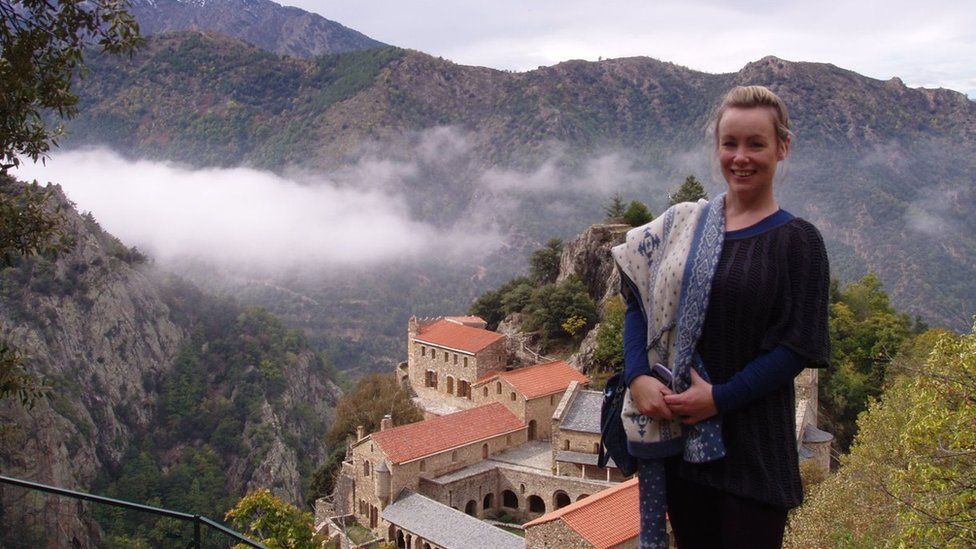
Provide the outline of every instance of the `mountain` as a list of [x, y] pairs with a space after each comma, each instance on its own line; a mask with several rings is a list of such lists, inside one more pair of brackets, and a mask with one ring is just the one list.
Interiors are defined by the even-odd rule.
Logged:
[[[660, 213], [673, 189], [691, 172], [706, 180], [710, 170], [705, 134], [711, 112], [727, 89], [738, 84], [767, 84], [789, 104], [797, 141], [778, 192], [783, 206], [815, 223], [825, 235], [835, 277], [850, 281], [871, 270], [879, 275], [897, 307], [939, 325], [965, 330], [976, 307], [976, 218], [968, 214], [976, 205], [976, 104], [961, 93], [942, 89], [911, 89], [896, 79], [881, 82], [829, 64], [793, 62], [767, 56], [730, 74], [710, 74], [643, 57], [590, 62], [570, 61], [522, 73], [463, 66], [415, 51], [385, 48], [308, 59], [280, 58], [232, 39], [200, 33], [180, 33], [154, 37], [132, 60], [96, 59], [82, 89], [81, 115], [69, 127], [68, 147], [103, 143], [129, 156], [174, 160], [197, 166], [248, 165], [283, 173], [295, 168], [331, 174], [369, 158], [413, 162], [414, 169], [393, 189], [405, 195], [416, 218], [446, 228], [480, 220], [505, 230], [506, 244], [496, 256], [472, 257], [454, 282], [461, 284], [481, 267], [493, 273], [479, 282], [482, 290], [520, 269], [527, 252], [551, 237], [569, 237], [602, 217], [602, 206], [614, 190], [644, 201]], [[454, 294], [450, 284], [440, 284], [460, 309], [470, 288]], [[409, 272], [409, 277], [422, 278], [436, 269]], [[713, 182], [706, 188], [714, 197], [723, 187]], [[366, 309], [389, 305], [374, 300]]]
[[[0, 469], [6, 475], [178, 509], [219, 519], [244, 492], [265, 486], [286, 500], [300, 505], [311, 473], [328, 455], [324, 442], [340, 391], [334, 383], [335, 371], [304, 339], [265, 311], [209, 296], [187, 282], [154, 267], [144, 255], [105, 232], [90, 214], [79, 214], [57, 188], [54, 198], [65, 218], [64, 232], [74, 243], [70, 251], [57, 257], [33, 255], [0, 270], [0, 340], [18, 349], [24, 357], [24, 367], [46, 391], [31, 409], [12, 397], [0, 401]], [[80, 540], [134, 534], [133, 515], [100, 515], [97, 506], [90, 509], [100, 521], [97, 529], [80, 506], [63, 505], [58, 513], [35, 513], [15, 489], [0, 492], [0, 545], [69, 546], [73, 536]], [[19, 193], [23, 184], [0, 175], [0, 193]]]
[[138, 21], [143, 35], [148, 36], [170, 31], [201, 30], [219, 33], [240, 39], [277, 54], [303, 58], [382, 47], [384, 44], [333, 21], [295, 7], [282, 6], [269, 0], [134, 0], [130, 10]]

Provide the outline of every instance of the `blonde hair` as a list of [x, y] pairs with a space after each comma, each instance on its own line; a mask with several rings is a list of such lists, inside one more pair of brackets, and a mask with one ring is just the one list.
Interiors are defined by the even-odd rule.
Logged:
[[793, 135], [790, 129], [789, 116], [785, 103], [774, 93], [764, 86], [754, 85], [750, 86], [738, 86], [731, 89], [725, 96], [714, 117], [713, 133], [717, 144], [719, 139], [718, 128], [722, 117], [729, 108], [766, 108], [774, 115], [774, 127], [778, 142], [782, 144], [792, 140]]

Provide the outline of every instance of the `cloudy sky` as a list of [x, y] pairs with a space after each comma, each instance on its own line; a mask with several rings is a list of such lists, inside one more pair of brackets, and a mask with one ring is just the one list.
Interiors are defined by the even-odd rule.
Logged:
[[536, 0], [452, 1], [408, 0], [277, 0], [315, 12], [382, 41], [444, 57], [463, 64], [487, 66], [502, 69], [525, 70], [569, 60], [645, 55], [712, 73], [736, 71], [746, 63], [770, 55], [796, 61], [828, 62], [881, 80], [899, 76], [910, 86], [944, 87], [961, 91], [976, 99], [976, 4], [973, 0], [937, 0], [926, 2], [899, 0], [822, 1], [716, 0]]

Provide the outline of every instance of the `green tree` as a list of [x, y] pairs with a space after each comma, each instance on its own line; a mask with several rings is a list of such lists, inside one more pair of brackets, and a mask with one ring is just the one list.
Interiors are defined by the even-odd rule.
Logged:
[[619, 222], [623, 219], [626, 208], [624, 201], [619, 193], [614, 193], [607, 204], [603, 208], [607, 221], [614, 222]]
[[336, 417], [327, 436], [327, 444], [333, 448], [344, 444], [356, 431], [357, 426], [363, 426], [368, 434], [380, 428], [380, 422], [384, 415], [390, 414], [396, 426], [423, 420], [423, 413], [411, 400], [408, 390], [401, 386], [393, 376], [386, 374], [371, 374], [361, 378], [352, 392], [342, 396], [336, 408]]
[[563, 247], [563, 241], [555, 238], [549, 240], [544, 247], [532, 253], [529, 260], [530, 266], [530, 277], [537, 284], [547, 284], [555, 281], [559, 272], [560, 259]]
[[[85, 49], [94, 43], [104, 52], [112, 54], [131, 52], [139, 40], [137, 23], [125, 9], [127, 3], [121, 0], [64, 0], [57, 2], [42, 0], [0, 0], [0, 139], [0, 259], [4, 266], [10, 265], [14, 257], [59, 250], [67, 246], [62, 227], [63, 219], [50, 199], [52, 190], [39, 190], [36, 184], [24, 187], [18, 186], [6, 175], [9, 169], [18, 165], [20, 154], [36, 161], [48, 151], [62, 132], [62, 127], [48, 128], [44, 116], [52, 111], [65, 118], [76, 114], [77, 97], [71, 92], [71, 83], [83, 67]], [[30, 405], [39, 394], [36, 380], [23, 370], [19, 354], [0, 341], [6, 351], [0, 357], [0, 399], [16, 394], [25, 405]]]
[[856, 430], [856, 418], [865, 408], [869, 399], [879, 396], [886, 381], [887, 366], [907, 341], [913, 326], [908, 317], [895, 311], [876, 276], [871, 273], [831, 294], [836, 301], [829, 305], [828, 316], [833, 367], [824, 371], [821, 378], [823, 418], [828, 429], [835, 434], [838, 447], [846, 452]]
[[92, 45], [109, 54], [131, 53], [139, 42], [138, 24], [126, 10], [128, 2], [124, 0], [62, 0], [58, 2], [43, 0], [0, 0], [0, 14], [2, 21], [0, 28], [0, 129], [0, 173], [19, 164], [18, 154], [36, 161], [49, 151], [63, 131], [61, 124], [49, 129], [45, 119], [46, 113], [56, 112], [62, 119], [76, 114], [78, 98], [72, 91], [72, 83], [84, 65], [84, 53]]
[[650, 212], [646, 205], [642, 202], [635, 200], [629, 203], [629, 205], [623, 216], [623, 221], [633, 227], [637, 227], [648, 223], [654, 219], [654, 217]]
[[[976, 331], [963, 337], [932, 331], [917, 338], [919, 343], [910, 345], [905, 361], [900, 358], [891, 365], [892, 376], [880, 399], [872, 402], [857, 422], [859, 431], [849, 454], [842, 457], [840, 470], [818, 486], [805, 504], [791, 517], [786, 546], [797, 547], [972, 547], [976, 544], [976, 426]], [[935, 339], [934, 349], [922, 365], [918, 364], [918, 350]]]
[[544, 338], [559, 338], [565, 333], [562, 327], [565, 322], [573, 317], [579, 317], [585, 321], [584, 327], [592, 326], [596, 318], [596, 307], [582, 283], [577, 278], [573, 277], [559, 284], [548, 284], [541, 286], [534, 291], [530, 301], [525, 310], [526, 316], [525, 327], [530, 330], [541, 330]]
[[623, 364], [623, 327], [626, 308], [619, 296], [608, 300], [604, 306], [602, 318], [600, 324], [593, 356], [593, 363], [599, 371], [614, 371]]
[[669, 196], [669, 206], [684, 202], [693, 202], [703, 198], [706, 199], [708, 198], [703, 186], [699, 180], [693, 175], [689, 175], [676, 191]]
[[315, 539], [313, 528], [313, 519], [311, 513], [302, 511], [276, 497], [267, 489], [260, 489], [245, 496], [230, 510], [226, 514], [225, 519], [230, 521], [233, 526], [246, 535], [256, 538], [269, 547], [275, 549], [315, 549], [319, 546]]

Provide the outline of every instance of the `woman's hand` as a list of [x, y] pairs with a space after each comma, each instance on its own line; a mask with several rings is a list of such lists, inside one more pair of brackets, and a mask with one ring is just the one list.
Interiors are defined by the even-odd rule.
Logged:
[[673, 413], [681, 418], [683, 424], [692, 425], [709, 418], [717, 414], [717, 409], [712, 394], [712, 385], [701, 378], [693, 368], [691, 374], [691, 387], [679, 394], [671, 394], [663, 397], [664, 401]]
[[640, 375], [633, 379], [630, 384], [631, 397], [641, 414], [660, 420], [671, 420], [673, 415], [671, 410], [665, 402], [666, 395], [672, 395], [672, 391], [659, 380], [648, 375]]

